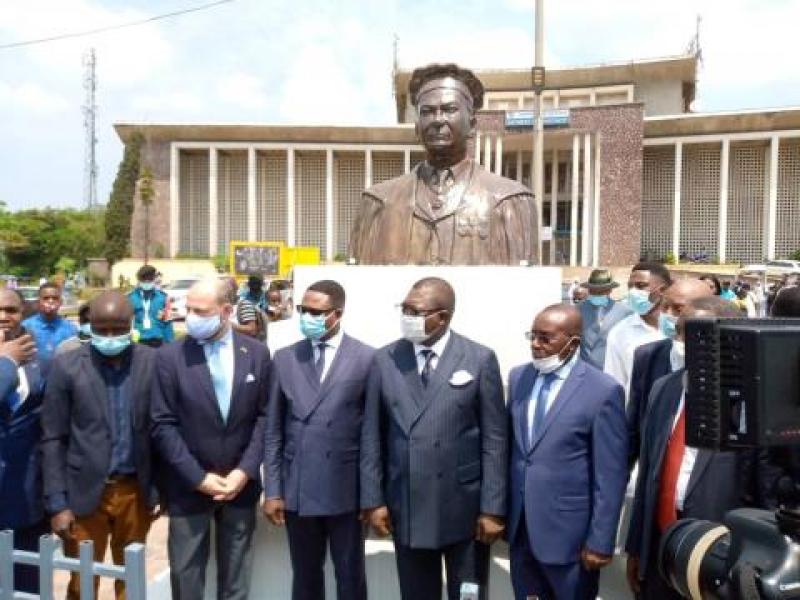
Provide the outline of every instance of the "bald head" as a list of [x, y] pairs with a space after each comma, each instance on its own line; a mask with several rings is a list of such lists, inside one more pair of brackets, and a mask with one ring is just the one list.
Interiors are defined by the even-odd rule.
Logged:
[[214, 277], [208, 277], [198, 281], [191, 287], [187, 293], [187, 303], [191, 297], [206, 303], [215, 304], [220, 307], [229, 304], [229, 284], [225, 279], [221, 279]]
[[706, 282], [699, 279], [691, 278], [675, 280], [666, 291], [664, 294], [661, 307], [663, 313], [678, 317], [683, 313], [688, 305], [693, 301], [700, 298], [712, 296], [713, 292]]
[[123, 335], [130, 332], [133, 318], [133, 309], [127, 297], [117, 290], [109, 290], [101, 293], [90, 302], [89, 319], [93, 333], [103, 336], [114, 336]]
[[416, 291], [418, 294], [423, 295], [431, 301], [432, 305], [440, 309], [449, 311], [452, 314], [455, 308], [455, 294], [453, 288], [446, 280], [436, 277], [428, 277], [417, 281], [412, 287], [412, 291]]
[[582, 318], [579, 310], [574, 306], [566, 304], [555, 304], [547, 307], [538, 314], [534, 322], [534, 328], [538, 320], [547, 321], [560, 329], [565, 335], [570, 336], [576, 335], [580, 337], [582, 330]]
[[537, 314], [534, 320], [531, 331], [531, 348], [533, 356], [538, 359], [556, 355], [563, 361], [567, 360], [579, 346], [582, 329], [582, 320], [580, 312], [576, 307], [565, 304], [555, 304], [547, 307]]

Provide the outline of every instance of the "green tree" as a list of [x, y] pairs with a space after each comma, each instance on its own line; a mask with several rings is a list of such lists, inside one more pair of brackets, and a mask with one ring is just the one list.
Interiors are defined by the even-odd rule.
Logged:
[[131, 220], [134, 208], [134, 197], [136, 186], [140, 173], [140, 153], [144, 139], [141, 133], [136, 132], [131, 137], [125, 147], [122, 160], [119, 165], [106, 211], [105, 232], [105, 256], [111, 265], [129, 254]]
[[145, 213], [144, 250], [144, 261], [146, 265], [149, 258], [150, 234], [150, 218], [149, 209], [152, 204], [155, 193], [153, 186], [153, 179], [152, 172], [149, 166], [144, 166], [141, 170], [141, 176], [139, 180], [139, 194]]

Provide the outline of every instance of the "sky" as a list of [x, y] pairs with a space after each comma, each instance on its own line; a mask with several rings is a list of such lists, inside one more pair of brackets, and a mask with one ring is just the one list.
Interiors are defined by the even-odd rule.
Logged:
[[[82, 206], [84, 201], [83, 56], [93, 47], [97, 57], [97, 126], [98, 199], [106, 203], [123, 149], [113, 129], [114, 122], [259, 122], [281, 124], [391, 124], [395, 122], [391, 75], [395, 34], [400, 67], [410, 68], [436, 60], [454, 61], [471, 68], [526, 68], [533, 62], [533, 0], [294, 0], [235, 0], [209, 9], [138, 26], [79, 38], [0, 50], [0, 200], [12, 209]], [[550, 68], [676, 55], [685, 51], [695, 31], [697, 16], [701, 17], [702, 62], [695, 111], [713, 111], [800, 105], [800, 72], [795, 63], [799, 0], [545, 0], [545, 65]], [[0, 0], [0, 45], [120, 24], [205, 4], [210, 0]]]

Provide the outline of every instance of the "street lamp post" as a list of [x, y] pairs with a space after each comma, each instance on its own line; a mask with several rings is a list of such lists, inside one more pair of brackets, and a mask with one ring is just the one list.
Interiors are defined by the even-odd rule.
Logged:
[[[538, 243], [538, 255], [540, 263], [543, 263], [542, 248], [543, 214], [544, 189], [543, 180], [543, 104], [542, 93], [545, 83], [545, 70], [543, 64], [543, 8], [544, 0], [535, 0], [535, 33], [533, 78], [534, 98], [534, 125], [531, 170], [531, 179], [535, 199], [539, 230], [537, 237]], [[554, 254], [553, 242], [551, 238], [550, 245], [550, 261], [552, 264]]]

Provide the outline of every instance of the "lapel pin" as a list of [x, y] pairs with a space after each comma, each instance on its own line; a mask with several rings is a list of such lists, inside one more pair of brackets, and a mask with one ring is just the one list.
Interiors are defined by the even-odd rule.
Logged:
[[240, 347], [240, 351], [243, 353], [247, 353], [247, 348], [245, 347]]

